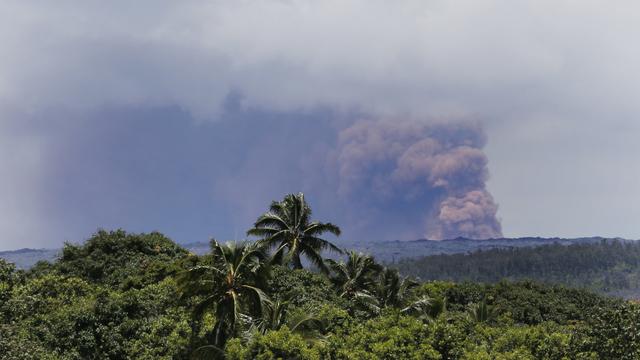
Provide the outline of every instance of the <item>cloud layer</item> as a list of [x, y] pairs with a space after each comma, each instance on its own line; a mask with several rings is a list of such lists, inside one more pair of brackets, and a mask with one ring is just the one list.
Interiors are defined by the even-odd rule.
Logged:
[[[134, 229], [166, 229], [182, 239], [200, 239], [231, 223], [238, 233], [260, 205], [300, 186], [325, 210], [339, 206], [340, 197], [365, 202], [350, 214], [340, 209], [322, 213], [353, 224], [355, 234], [403, 238], [425, 235], [443, 238], [459, 234], [482, 237], [500, 233], [494, 202], [499, 202], [505, 235], [600, 235], [640, 237], [635, 223], [640, 214], [640, 205], [628, 199], [640, 197], [637, 134], [640, 130], [640, 48], [635, 46], [640, 30], [637, 19], [640, 6], [636, 1], [597, 1], [422, 0], [236, 1], [169, 0], [57, 2], [6, 0], [0, 18], [0, 237], [15, 246], [59, 244], [63, 239], [75, 240], [99, 226], [123, 226]], [[389, 219], [395, 226], [368, 231], [375, 219]], [[490, 140], [477, 127], [457, 124], [468, 118], [478, 119]], [[189, 214], [195, 223], [171, 221], [180, 212]], [[295, 161], [283, 163], [273, 159], [295, 155]], [[278, 179], [277, 183], [252, 181], [260, 177]]]
[[[638, 33], [635, 16], [640, 6], [634, 1], [621, 1], [614, 6], [604, 1], [518, 1], [496, 0], [458, 2], [407, 0], [391, 2], [382, 0], [320, 1], [166, 1], [110, 2], [61, 0], [54, 3], [8, 0], [0, 17], [0, 100], [33, 109], [57, 106], [89, 108], [106, 104], [180, 105], [200, 118], [214, 117], [230, 90], [244, 93], [245, 105], [284, 111], [322, 105], [373, 112], [425, 114], [470, 113], [493, 119], [518, 112], [539, 111], [542, 104], [572, 109], [596, 98], [603, 105], [632, 105], [640, 74], [640, 50], [630, 45]], [[616, 97], [602, 96], [616, 90]]]

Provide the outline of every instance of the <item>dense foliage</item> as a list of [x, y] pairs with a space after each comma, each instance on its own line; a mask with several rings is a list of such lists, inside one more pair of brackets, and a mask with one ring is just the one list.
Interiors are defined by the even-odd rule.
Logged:
[[637, 359], [640, 355], [640, 308], [637, 304], [580, 290], [525, 281], [488, 284], [433, 281], [420, 283], [401, 277], [397, 271], [383, 267], [369, 256], [349, 251], [344, 259], [324, 262], [329, 273], [302, 268], [294, 255], [272, 259], [268, 244], [260, 241], [224, 244], [212, 241], [210, 254], [195, 256], [160, 234], [128, 234], [122, 231], [100, 231], [82, 245], [67, 245], [59, 259], [52, 263], [42, 263], [28, 271], [21, 271], [0, 259], [0, 359], [188, 359], [193, 358], [268, 359]]
[[640, 242], [603, 240], [599, 242], [567, 245], [554, 244], [528, 248], [495, 249], [464, 254], [435, 255], [414, 259], [404, 259], [393, 265], [404, 274], [417, 277], [423, 280], [465, 281], [495, 283], [503, 279], [516, 280], [530, 279], [547, 283], [562, 284], [574, 287], [587, 288], [598, 292], [635, 297], [640, 294]]

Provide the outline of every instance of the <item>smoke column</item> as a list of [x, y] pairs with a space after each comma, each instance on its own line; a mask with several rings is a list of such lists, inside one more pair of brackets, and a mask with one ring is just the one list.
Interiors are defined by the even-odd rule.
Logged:
[[[421, 228], [422, 236], [432, 239], [447, 239], [461, 236], [474, 239], [502, 237], [500, 221], [496, 218], [497, 206], [485, 185], [488, 178], [487, 158], [482, 149], [487, 141], [481, 126], [474, 123], [425, 123], [405, 121], [360, 121], [340, 131], [335, 151], [331, 156], [331, 165], [337, 174], [337, 192], [343, 200], [369, 219], [369, 225], [374, 227], [404, 219], [404, 226]], [[398, 211], [404, 212], [403, 216], [397, 216]]]

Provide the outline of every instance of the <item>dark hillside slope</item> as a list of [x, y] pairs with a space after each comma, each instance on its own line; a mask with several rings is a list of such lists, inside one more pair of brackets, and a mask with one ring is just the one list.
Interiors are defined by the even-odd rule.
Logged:
[[416, 276], [423, 280], [443, 280], [494, 283], [504, 279], [515, 280], [530, 279], [545, 282], [587, 288], [601, 292], [637, 298], [640, 294], [640, 242], [608, 240], [602, 240], [595, 243], [577, 243], [566, 246], [558, 244], [546, 245], [538, 247], [482, 250], [468, 254], [454, 254], [429, 256], [416, 259], [403, 259], [394, 265], [405, 275]]
[[[581, 243], [596, 243], [601, 241], [605, 238], [598, 237], [570, 238], [572, 239], [559, 238], [523, 237], [521, 238], [505, 238], [480, 240], [461, 238], [446, 240], [430, 240], [426, 239], [410, 241], [358, 242], [349, 247], [365, 253], [371, 254], [380, 261], [389, 262], [393, 262], [401, 259], [412, 258], [441, 254], [452, 254], [474, 252], [480, 250], [486, 250], [502, 248], [507, 248], [532, 247], [553, 244], [567, 245]], [[628, 241], [623, 239], [611, 239], [611, 240]]]

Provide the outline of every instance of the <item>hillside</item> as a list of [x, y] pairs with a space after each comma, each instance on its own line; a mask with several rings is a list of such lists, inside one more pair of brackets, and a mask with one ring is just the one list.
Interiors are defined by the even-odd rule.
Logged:
[[[480, 250], [527, 247], [533, 247], [557, 243], [563, 245], [567, 245], [579, 243], [590, 243], [599, 242], [605, 238], [600, 237], [562, 238], [521, 237], [523, 238], [507, 238], [480, 240], [461, 238], [446, 240], [430, 240], [426, 239], [410, 241], [363, 242], [357, 242], [349, 247], [365, 253], [373, 255], [377, 259], [384, 262], [393, 262], [402, 259], [419, 257], [442, 254], [453, 254], [474, 252]], [[626, 241], [621, 239], [615, 240]]]
[[[477, 251], [504, 248], [532, 247], [556, 243], [566, 245], [581, 243], [590, 243], [602, 241], [601, 237], [574, 238], [570, 239], [554, 238], [526, 237], [524, 238], [511, 238], [476, 240], [462, 238], [438, 241], [425, 239], [409, 241], [354, 242], [346, 247], [374, 256], [377, 260], [384, 262], [394, 262], [403, 259], [420, 257], [441, 254], [467, 253]], [[13, 251], [0, 251], [0, 258], [4, 259], [15, 264], [18, 268], [27, 269], [40, 260], [54, 261], [62, 249], [21, 249]], [[205, 242], [193, 242], [181, 245], [186, 249], [196, 254], [206, 253], [209, 249], [209, 244]]]
[[581, 242], [565, 245], [558, 243], [526, 248], [506, 248], [485, 250], [481, 249], [468, 254], [443, 254], [411, 259], [403, 259], [394, 264], [403, 274], [418, 277], [423, 280], [443, 280], [459, 282], [464, 281], [494, 283], [503, 279], [514, 280], [532, 279], [538, 281], [591, 289], [599, 292], [636, 298], [640, 297], [640, 241], [603, 240], [595, 242]]

